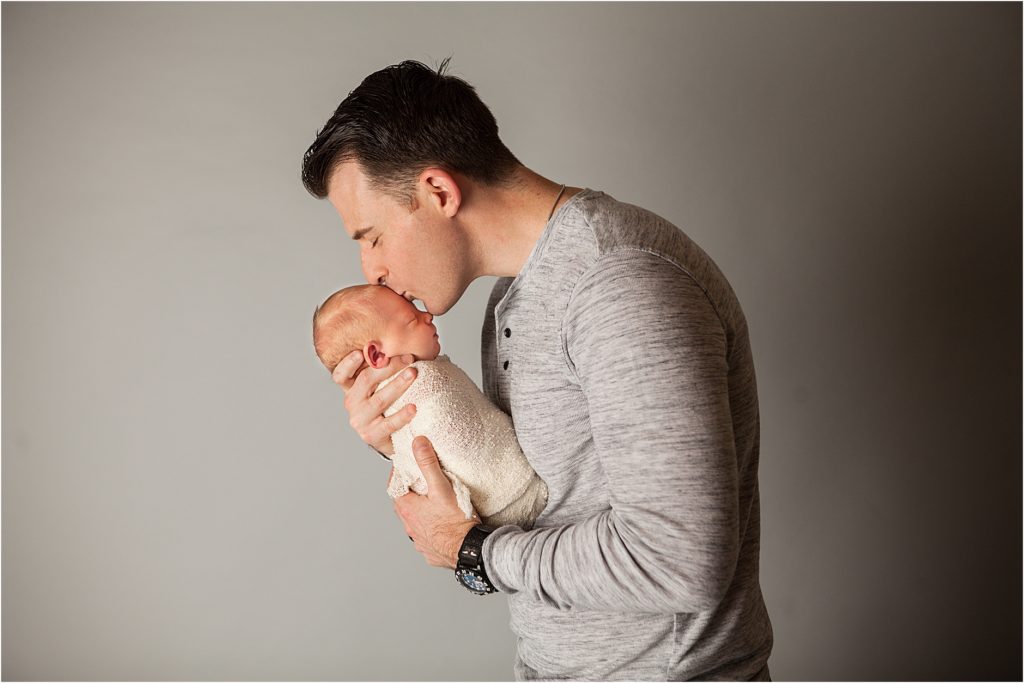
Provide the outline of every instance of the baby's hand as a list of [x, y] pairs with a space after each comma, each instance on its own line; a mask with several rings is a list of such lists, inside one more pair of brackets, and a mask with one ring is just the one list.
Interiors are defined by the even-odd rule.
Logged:
[[344, 405], [349, 414], [349, 423], [363, 441], [386, 455], [394, 455], [390, 435], [410, 422], [415, 414], [415, 406], [410, 404], [388, 418], [383, 415], [384, 411], [394, 403], [414, 381], [417, 368], [409, 368], [408, 376], [404, 374], [377, 392], [379, 383], [411, 364], [415, 359], [410, 355], [391, 358], [387, 366], [377, 369], [369, 367], [356, 374], [362, 364], [362, 353], [357, 351], [344, 358], [333, 371], [332, 380], [342, 388], [346, 395]]

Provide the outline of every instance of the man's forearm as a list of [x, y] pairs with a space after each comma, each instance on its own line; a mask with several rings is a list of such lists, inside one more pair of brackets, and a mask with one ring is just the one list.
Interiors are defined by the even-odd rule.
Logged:
[[640, 531], [613, 510], [607, 510], [581, 522], [561, 527], [542, 528], [526, 531], [511, 525], [499, 527], [484, 541], [483, 556], [489, 577], [503, 593], [526, 591], [531, 598], [560, 610], [583, 609], [655, 613], [703, 611], [715, 605], [725, 593], [734, 571], [738, 549], [731, 529], [725, 529], [721, 539], [693, 539], [694, 544], [717, 546], [716, 552], [702, 552], [693, 548], [693, 544], [680, 544], [678, 540]]

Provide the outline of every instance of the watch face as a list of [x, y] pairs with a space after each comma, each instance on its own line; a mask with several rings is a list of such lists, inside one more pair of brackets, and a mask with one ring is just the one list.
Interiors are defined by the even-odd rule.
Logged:
[[456, 570], [457, 578], [463, 585], [472, 591], [477, 593], [484, 594], [491, 590], [489, 585], [478, 575], [473, 570], [460, 568]]

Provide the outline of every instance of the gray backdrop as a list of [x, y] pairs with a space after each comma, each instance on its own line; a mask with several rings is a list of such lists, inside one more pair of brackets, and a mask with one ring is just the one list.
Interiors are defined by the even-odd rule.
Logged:
[[[388, 469], [348, 428], [342, 393], [317, 363], [310, 344], [313, 307], [337, 287], [361, 281], [357, 255], [330, 204], [309, 198], [299, 182], [300, 156], [341, 99], [368, 73], [408, 57], [435, 65], [452, 54], [452, 72], [472, 82], [497, 116], [504, 140], [526, 165], [557, 182], [594, 188], [666, 216], [699, 242], [730, 278], [749, 320], [761, 399], [762, 584], [777, 639], [770, 665], [776, 679], [1006, 679], [1021, 675], [1021, 4], [93, 4], [2, 4], [3, 679], [511, 679], [514, 647], [505, 596], [475, 597], [413, 550], [385, 492]], [[479, 382], [479, 330], [491, 278], [478, 280], [439, 325], [445, 350]]]

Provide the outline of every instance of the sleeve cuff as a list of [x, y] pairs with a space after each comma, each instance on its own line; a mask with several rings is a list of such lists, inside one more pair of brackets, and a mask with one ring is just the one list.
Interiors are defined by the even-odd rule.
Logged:
[[507, 548], [507, 536], [527, 533], [523, 529], [515, 525], [504, 525], [497, 528], [484, 539], [481, 549], [484, 571], [491, 582], [500, 592], [508, 594], [518, 592], [519, 589], [508, 582], [507, 578], [515, 575], [514, 569], [504, 566], [503, 562], [514, 562], [514, 558], [508, 557], [507, 550], [503, 552], [502, 548]]
[[380, 455], [385, 461], [391, 462], [392, 459], [373, 447], [368, 445], [369, 448]]

